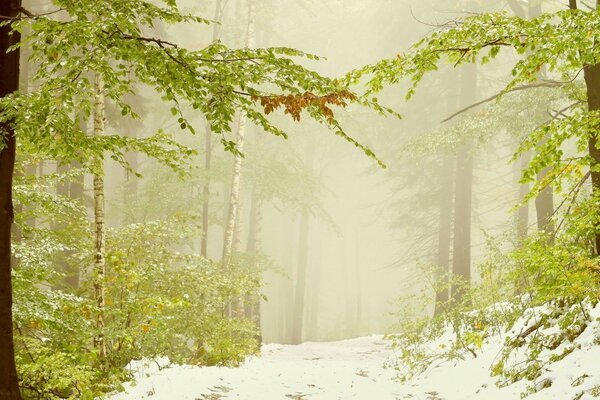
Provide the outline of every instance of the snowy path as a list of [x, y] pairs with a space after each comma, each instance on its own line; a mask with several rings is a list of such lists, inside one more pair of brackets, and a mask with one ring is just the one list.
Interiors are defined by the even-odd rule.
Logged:
[[[380, 335], [362, 338], [328, 343], [307, 343], [297, 346], [272, 344], [263, 346], [261, 357], [251, 357], [241, 368], [175, 366], [159, 370], [155, 362], [136, 364], [136, 382], [125, 384], [126, 391], [112, 396], [109, 400], [228, 400], [232, 399], [255, 400], [349, 400], [518, 400], [531, 382], [521, 381], [509, 386], [500, 388], [495, 385], [497, 378], [491, 377], [489, 368], [501, 350], [504, 337], [495, 335], [486, 345], [478, 357], [437, 364], [426, 373], [403, 385], [394, 379], [395, 372], [382, 366], [395, 355]], [[600, 346], [594, 344], [600, 335], [600, 303], [593, 312], [593, 321], [576, 341], [578, 349], [556, 363], [544, 369], [540, 381], [551, 379], [552, 386], [530, 396], [527, 400], [592, 400], [600, 396]]]
[[394, 371], [383, 368], [383, 364], [393, 353], [379, 335], [364, 338], [328, 343], [307, 343], [297, 346], [271, 344], [263, 347], [262, 357], [253, 357], [240, 368], [197, 367], [179, 366], [158, 371], [156, 365], [151, 364], [140, 372], [136, 386], [126, 385], [127, 391], [111, 397], [111, 400], [136, 399], [167, 400], [198, 400], [239, 399], [255, 400], [284, 399], [304, 400], [321, 399], [402, 399], [407, 398], [396, 391], [402, 387], [397, 381], [393, 381]]

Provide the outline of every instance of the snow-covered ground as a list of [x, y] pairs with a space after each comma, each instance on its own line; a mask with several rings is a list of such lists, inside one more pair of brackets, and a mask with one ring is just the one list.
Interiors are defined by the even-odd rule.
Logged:
[[[500, 352], [504, 338], [500, 335], [487, 342], [477, 358], [470, 357], [458, 362], [444, 362], [432, 367], [428, 372], [405, 384], [394, 380], [395, 372], [382, 366], [395, 355], [381, 335], [329, 343], [306, 343], [296, 346], [271, 344], [263, 347], [261, 357], [251, 357], [241, 368], [175, 366], [159, 370], [155, 362], [133, 364], [137, 371], [135, 384], [126, 384], [126, 391], [112, 396], [109, 400], [138, 399], [163, 400], [207, 400], [230, 399], [262, 400], [279, 399], [310, 400], [314, 399], [415, 400], [518, 400], [531, 382], [521, 382], [502, 388], [495, 387], [496, 378], [490, 377], [489, 368]], [[552, 385], [527, 398], [533, 400], [591, 400], [600, 395], [600, 346], [597, 339], [600, 335], [600, 304], [592, 312], [592, 321], [574, 343], [579, 348], [561, 360], [548, 366], [538, 381], [551, 380]]]

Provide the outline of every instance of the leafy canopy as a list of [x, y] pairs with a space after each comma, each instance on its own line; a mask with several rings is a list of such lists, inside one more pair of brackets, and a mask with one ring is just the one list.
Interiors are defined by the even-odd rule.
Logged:
[[[231, 49], [217, 41], [201, 49], [186, 49], [173, 42], [154, 37], [150, 34], [158, 22], [169, 24], [188, 23], [209, 24], [207, 19], [181, 13], [175, 1], [165, 0], [155, 4], [142, 0], [55, 0], [54, 4], [60, 8], [54, 13], [4, 22], [24, 34], [24, 40], [16, 46], [32, 48], [31, 63], [37, 67], [32, 80], [40, 86], [30, 93], [19, 93], [0, 101], [0, 121], [15, 120], [20, 142], [37, 150], [42, 149], [47, 158], [85, 162], [107, 152], [124, 164], [123, 152], [132, 150], [144, 152], [175, 167], [174, 159], [190, 157], [193, 151], [180, 145], [168, 133], [160, 132], [141, 140], [129, 139], [117, 134], [100, 137], [88, 136], [80, 126], [80, 121], [90, 118], [94, 98], [93, 75], [100, 75], [104, 82], [106, 99], [120, 110], [123, 116], [141, 117], [125, 99], [135, 92], [136, 84], [150, 87], [168, 103], [181, 129], [194, 133], [194, 129], [188, 120], [189, 106], [206, 117], [213, 132], [219, 135], [226, 150], [237, 152], [234, 141], [227, 139], [235, 114], [240, 112], [269, 133], [284, 137], [285, 133], [264, 116], [280, 107], [298, 121], [301, 111], [306, 111], [310, 117], [327, 126], [374, 158], [373, 152], [348, 136], [334, 117], [331, 105], [343, 107], [358, 100], [345, 82], [324, 77], [298, 64], [295, 59], [318, 59], [318, 57], [289, 48]], [[359, 101], [363, 105], [385, 112], [375, 101]]]

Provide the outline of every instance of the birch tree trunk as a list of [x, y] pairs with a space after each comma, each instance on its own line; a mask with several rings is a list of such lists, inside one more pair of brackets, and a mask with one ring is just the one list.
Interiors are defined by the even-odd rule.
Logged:
[[[222, 260], [225, 267], [229, 266], [233, 250], [234, 236], [239, 211], [242, 164], [243, 159], [241, 155], [235, 154], [234, 161], [229, 202], [229, 208], [224, 240]], [[248, 5], [248, 25], [246, 41], [246, 46], [250, 48], [254, 47], [255, 41], [255, 27], [256, 7], [255, 0], [249, 0]], [[247, 121], [244, 115], [240, 113], [238, 121], [239, 121], [236, 134], [236, 147], [239, 152], [243, 152], [245, 136], [245, 130]]]
[[[105, 301], [105, 278], [106, 270], [105, 247], [105, 208], [104, 175], [103, 156], [97, 162], [93, 179], [94, 199], [95, 239], [95, 254], [94, 285], [95, 297], [97, 309], [96, 326], [98, 333], [94, 340], [95, 345], [98, 351], [100, 359], [104, 360], [106, 356], [106, 347], [105, 338], [103, 332], [105, 325], [104, 315]], [[95, 136], [102, 136], [105, 132], [105, 111], [104, 82], [102, 77], [96, 73], [95, 82], [95, 97], [93, 115], [93, 130]]]

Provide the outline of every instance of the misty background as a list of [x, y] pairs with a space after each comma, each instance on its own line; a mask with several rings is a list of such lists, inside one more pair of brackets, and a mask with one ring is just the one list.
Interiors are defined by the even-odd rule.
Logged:
[[[325, 341], [386, 332], [397, 321], [398, 299], [424, 292], [435, 296], [425, 270], [435, 264], [439, 235], [439, 202], [454, 197], [456, 161], [440, 166], [440, 159], [461, 157], [457, 145], [467, 136], [472, 143], [468, 153], [473, 163], [470, 262], [475, 269], [486, 253], [487, 237], [515, 234], [514, 205], [518, 202], [520, 169], [509, 162], [518, 142], [508, 133], [509, 116], [484, 134], [449, 135], [441, 132], [457, 121], [440, 122], [460, 109], [461, 75], [467, 72], [448, 67], [426, 78], [412, 101], [405, 101], [406, 84], [386, 89], [379, 100], [402, 114], [401, 120], [352, 107], [339, 116], [349, 135], [371, 148], [388, 167], [384, 169], [346, 141], [308, 119], [295, 123], [278, 112], [271, 116], [289, 135], [287, 141], [249, 125], [242, 172], [242, 200], [236, 241], [238, 249], [245, 249], [249, 242], [253, 190], [261, 186], [264, 193], [261, 228], [263, 252], [273, 263], [265, 273], [260, 317], [263, 342], [292, 342], [293, 319], [302, 296], [302, 340]], [[335, 0], [259, 0], [256, 12], [256, 46], [263, 47], [291, 46], [324, 58], [318, 61], [302, 61], [322, 74], [335, 77], [361, 66], [409, 50], [410, 45], [445, 22], [473, 12], [511, 9], [503, 2], [461, 1]], [[184, 213], [200, 220], [203, 182], [210, 176], [210, 225], [208, 231], [208, 258], [220, 259], [233, 155], [223, 151], [219, 142], [213, 142], [211, 170], [204, 169], [204, 121], [189, 108], [187, 116], [197, 125], [197, 137], [180, 136], [183, 143], [198, 150], [190, 176], [181, 178], [176, 173], [144, 157], [130, 153], [128, 160], [141, 178], [112, 162], [106, 161], [109, 224], [140, 221]], [[108, 113], [109, 129], [124, 129], [140, 138], [159, 129], [174, 130], [170, 113], [145, 87], [139, 87], [141, 121], [120, 123], [120, 116]], [[248, 8], [243, 1], [223, 0], [224, 12], [216, 34], [227, 46], [244, 47]], [[508, 55], [492, 67], [479, 67], [472, 78], [475, 93], [466, 105], [497, 93], [508, 81], [508, 67], [516, 58]], [[214, 26], [158, 27], [154, 33], [191, 48], [205, 47], [215, 36]], [[215, 15], [215, 1], [182, 1], [182, 10], [209, 17]], [[183, 252], [200, 252], [200, 236], [179, 249]], [[299, 295], [299, 270], [305, 270], [304, 296]], [[57, 165], [47, 161], [40, 169], [55, 170]], [[443, 144], [431, 144], [441, 134]]]

